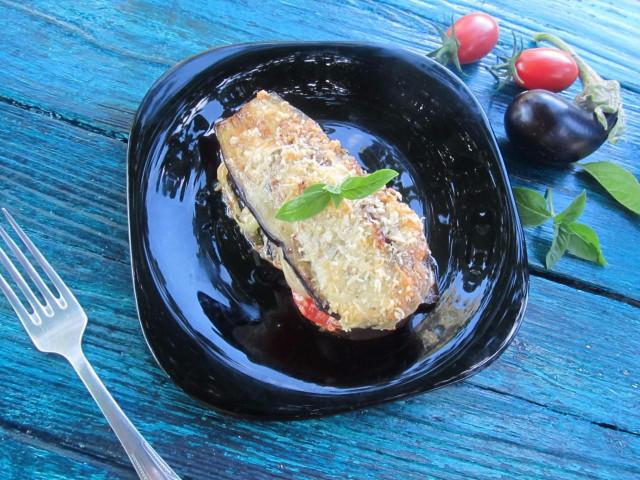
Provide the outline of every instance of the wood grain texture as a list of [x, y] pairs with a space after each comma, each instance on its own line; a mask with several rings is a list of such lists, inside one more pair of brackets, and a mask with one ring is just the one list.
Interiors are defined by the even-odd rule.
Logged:
[[1, 426], [0, 431], [0, 440], [2, 447], [0, 451], [0, 472], [3, 479], [63, 480], [71, 478], [89, 480], [111, 480], [131, 478], [137, 478], [134, 472], [114, 464], [106, 463], [98, 459], [80, 452], [57, 447], [49, 441], [37, 438], [30, 429], [23, 432], [18, 429]]
[[[629, 117], [627, 143], [602, 148], [588, 160], [611, 160], [626, 166], [639, 176], [640, 83], [634, 39], [640, 37], [640, 11], [635, 1], [535, 2], [523, 1], [397, 1], [214, 2], [98, 1], [80, 5], [72, 2], [0, 0], [0, 62], [0, 204], [9, 208], [74, 291], [91, 317], [84, 341], [86, 354], [133, 422], [184, 479], [235, 478], [554, 478], [635, 478], [640, 476], [639, 308], [534, 276], [525, 323], [513, 344], [494, 365], [464, 383], [412, 399], [325, 419], [288, 423], [249, 422], [216, 414], [188, 398], [159, 370], [142, 337], [132, 296], [126, 225], [125, 161], [127, 132], [135, 109], [150, 86], [167, 68], [186, 57], [213, 46], [260, 40], [368, 40], [397, 44], [425, 54], [437, 45], [431, 22], [481, 9], [495, 16], [503, 27], [499, 47], [509, 51], [511, 29], [529, 39], [538, 30], [554, 31], [577, 48], [604, 77], [620, 79]], [[0, 297], [0, 477], [9, 479], [136, 478], [122, 449], [79, 380], [64, 360], [36, 352], [4, 299]], [[560, 261], [551, 279], [640, 301], [639, 216], [625, 213], [584, 174], [525, 165], [505, 139], [502, 118], [508, 102], [520, 90], [512, 85], [494, 95], [492, 78], [481, 66], [470, 66], [464, 79], [487, 112], [500, 143], [513, 184], [542, 190], [551, 185], [557, 209], [566, 205], [585, 187], [589, 197], [582, 220], [597, 230], [610, 267], [602, 268], [570, 257]], [[526, 232], [531, 265], [543, 275], [542, 259], [549, 245], [551, 229], [544, 227]]]
[[[426, 3], [389, 0], [381, 2], [308, 1], [304, 2], [263, 2], [260, 6], [236, 1], [190, 2], [188, 8], [179, 2], [139, 1], [132, 3], [93, 2], [80, 8], [72, 2], [37, 1], [27, 5], [9, 0], [0, 0], [5, 27], [0, 33], [2, 70], [0, 74], [0, 99], [112, 137], [126, 139], [132, 116], [148, 88], [169, 66], [204, 49], [231, 43], [272, 40], [362, 40], [394, 43], [424, 54], [435, 47], [438, 41], [430, 21], [445, 22], [448, 17], [480, 9], [496, 16], [503, 28], [499, 47], [505, 54], [511, 48], [511, 30], [529, 40], [535, 31], [554, 31], [580, 51], [598, 72], [621, 81], [629, 120], [627, 143], [603, 147], [588, 160], [610, 160], [625, 166], [638, 176], [640, 117], [640, 82], [637, 75], [637, 58], [630, 38], [640, 38], [640, 13], [634, 1], [607, 2], [600, 1], [560, 3], [550, 0], [536, 2], [535, 9], [525, 0], [480, 3], [469, 0], [455, 3], [440, 1]], [[465, 67], [470, 76], [463, 78], [484, 106], [499, 140], [513, 184], [543, 191], [548, 186], [553, 188], [558, 205], [563, 207], [586, 187], [590, 198], [582, 221], [595, 228], [610, 266], [603, 268], [575, 258], [563, 258], [552, 273], [567, 283], [576, 282], [640, 302], [640, 242], [627, 243], [627, 249], [616, 248], [620, 238], [638, 238], [640, 227], [639, 217], [624, 210], [585, 174], [523, 164], [507, 140], [503, 128], [504, 110], [519, 88], [513, 85], [495, 94], [493, 78], [481, 65]], [[550, 226], [526, 231], [531, 265], [544, 271], [544, 257], [552, 239]], [[580, 89], [576, 84], [566, 94], [573, 97]], [[492, 64], [493, 56], [482, 64]]]
[[[84, 340], [85, 352], [115, 397], [142, 433], [184, 478], [202, 479], [217, 478], [505, 478], [631, 478], [639, 473], [640, 431], [637, 365], [640, 361], [638, 308], [534, 277], [527, 316], [515, 342], [494, 365], [464, 383], [419, 397], [345, 415], [304, 422], [252, 422], [215, 414], [187, 397], [162, 373], [149, 353], [140, 330], [131, 293], [124, 198], [124, 143], [18, 108], [0, 104], [0, 203], [9, 208], [78, 296], [90, 318]], [[79, 380], [63, 359], [36, 352], [3, 297], [0, 301], [0, 323], [3, 335], [0, 353], [0, 434], [9, 438], [8, 458], [29, 458], [33, 449], [41, 449], [43, 460], [26, 461], [33, 478], [61, 478], [67, 469], [79, 478], [136, 478], [122, 449]], [[63, 178], [81, 169], [87, 174], [74, 176], [72, 185]], [[70, 159], [76, 166], [69, 174]]]

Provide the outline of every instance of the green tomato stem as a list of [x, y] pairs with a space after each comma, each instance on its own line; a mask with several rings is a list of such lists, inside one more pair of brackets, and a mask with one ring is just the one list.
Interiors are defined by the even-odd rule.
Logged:
[[436, 24], [432, 24], [437, 31], [441, 38], [442, 46], [435, 50], [428, 53], [427, 56], [444, 65], [453, 62], [457, 70], [462, 76], [469, 77], [469, 75], [465, 74], [460, 65], [458, 55], [459, 43], [456, 37], [455, 30], [455, 23], [452, 16], [451, 21], [451, 35], [447, 36], [444, 30]]
[[496, 79], [499, 83], [497, 90], [501, 89], [504, 86], [513, 78], [517, 83], [521, 84], [523, 83], [517, 71], [516, 64], [523, 50], [521, 41], [519, 46], [514, 32], [512, 32], [513, 38], [513, 50], [510, 58], [502, 57], [497, 56], [499, 59], [503, 59], [504, 63], [490, 67], [489, 71]]

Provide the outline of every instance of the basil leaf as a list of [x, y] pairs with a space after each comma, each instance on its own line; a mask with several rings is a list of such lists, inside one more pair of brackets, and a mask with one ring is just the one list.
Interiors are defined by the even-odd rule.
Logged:
[[514, 187], [513, 191], [522, 225], [525, 227], [536, 227], [544, 223], [552, 217], [551, 213], [547, 210], [545, 198], [539, 193], [527, 188]]
[[324, 189], [325, 184], [314, 184], [306, 188], [300, 196], [284, 204], [275, 215], [277, 219], [290, 222], [302, 220], [309, 218], [324, 210], [330, 202], [332, 194]]
[[391, 169], [382, 169], [368, 175], [356, 177], [348, 177], [340, 186], [341, 194], [348, 199], [359, 199], [364, 198], [381, 188], [398, 175], [398, 172]]
[[562, 223], [554, 225], [554, 235], [551, 247], [546, 256], [545, 262], [547, 269], [552, 269], [559, 260], [564, 254], [568, 247], [571, 234], [571, 232], [568, 226]]
[[554, 221], [555, 224], [566, 223], [567, 224], [572, 223], [579, 218], [583, 211], [585, 207], [586, 203], [586, 191], [584, 190], [575, 198], [567, 208], [557, 215], [555, 216]]
[[622, 166], [606, 161], [601, 161], [582, 164], [575, 164], [590, 174], [604, 187], [606, 191], [625, 207], [637, 214], [640, 214], [640, 184], [633, 174]]
[[363, 198], [375, 192], [399, 173], [390, 169], [384, 169], [362, 177], [349, 177], [339, 185], [328, 185], [321, 183], [314, 184], [306, 188], [299, 197], [284, 204], [275, 215], [276, 219], [292, 222], [302, 220], [312, 217], [328, 206], [332, 200], [335, 207], [339, 207], [344, 198], [355, 199]]
[[586, 225], [578, 223], [573, 223], [567, 226], [571, 232], [569, 243], [567, 248], [568, 252], [575, 256], [598, 264], [603, 266], [608, 264], [603, 256], [597, 235], [593, 229]]
[[341, 185], [324, 185], [323, 189], [333, 194], [340, 195], [341, 193]]

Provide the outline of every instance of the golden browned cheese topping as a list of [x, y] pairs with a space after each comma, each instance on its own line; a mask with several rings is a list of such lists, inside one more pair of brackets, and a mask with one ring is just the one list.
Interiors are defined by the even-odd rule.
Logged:
[[[277, 266], [288, 261], [298, 273], [302, 281], [285, 268], [287, 281], [294, 290], [309, 289], [329, 307], [330, 313], [338, 314], [341, 328], [346, 331], [356, 328], [393, 329], [397, 322], [415, 311], [429, 291], [434, 281], [434, 275], [427, 264], [428, 248], [420, 219], [395, 190], [384, 188], [363, 199], [344, 200], [337, 209], [331, 204], [324, 210], [310, 219], [296, 222], [283, 222], [274, 217], [284, 203], [299, 196], [306, 187], [315, 183], [338, 184], [349, 176], [359, 176], [365, 173], [338, 141], [330, 139], [315, 122], [276, 95], [262, 91], [233, 116], [217, 124], [216, 131], [225, 162], [218, 171], [221, 188], [234, 216], [256, 246], [255, 236], [250, 230], [255, 224], [252, 213], [266, 232], [277, 241], [281, 249], [271, 258]], [[240, 208], [227, 181], [229, 172], [250, 210]]]

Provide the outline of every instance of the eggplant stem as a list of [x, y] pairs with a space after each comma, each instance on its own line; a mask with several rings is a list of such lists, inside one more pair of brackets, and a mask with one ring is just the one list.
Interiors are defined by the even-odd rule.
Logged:
[[[609, 129], [608, 136], [608, 141], [614, 145], [622, 136], [626, 127], [625, 115], [622, 105], [621, 88], [619, 82], [615, 80], [605, 80], [600, 77], [595, 70], [579, 57], [572, 47], [554, 35], [541, 32], [534, 34], [535, 42], [546, 41], [554, 45], [572, 57], [578, 66], [580, 78], [584, 89], [577, 95], [574, 101], [579, 107], [593, 112], [597, 120], [605, 130]], [[613, 125], [609, 125], [608, 120], [605, 114], [612, 114], [616, 114]]]
[[604, 82], [597, 72], [578, 56], [571, 46], [559, 38], [552, 34], [540, 32], [534, 34], [534, 42], [546, 41], [554, 45], [571, 56], [575, 61], [579, 69], [579, 75], [584, 88], [594, 84], [600, 84]]

